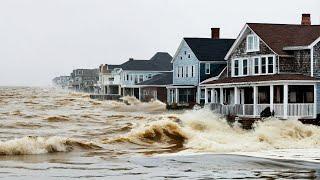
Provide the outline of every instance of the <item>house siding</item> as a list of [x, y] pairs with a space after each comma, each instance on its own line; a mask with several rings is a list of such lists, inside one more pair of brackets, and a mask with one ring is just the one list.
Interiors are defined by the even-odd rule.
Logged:
[[[195, 55], [192, 51], [191, 49], [185, 41], [186, 40], [182, 40], [181, 44], [176, 55], [173, 60], [173, 84], [176, 85], [198, 85], [199, 83], [199, 62]], [[177, 77], [177, 73], [179, 65], [184, 67], [189, 66], [194, 66], [194, 76], [192, 77]], [[190, 59], [188, 56], [190, 53]], [[186, 55], [185, 53], [186, 50]], [[181, 58], [182, 56], [182, 60]]]
[[280, 57], [280, 72], [284, 72], [288, 73], [292, 72], [293, 73], [301, 73], [305, 75], [311, 75], [310, 51], [311, 50], [298, 50], [293, 52], [293, 57]]
[[[319, 79], [320, 79], [320, 42], [318, 43], [314, 46], [313, 59], [314, 57], [314, 76]], [[320, 91], [320, 89], [317, 90]], [[319, 110], [318, 112], [320, 112]]]
[[226, 62], [223, 62], [219, 63], [210, 63], [210, 74], [206, 74], [205, 71], [205, 64], [207, 63], [200, 63], [200, 82], [201, 82], [212, 77], [215, 77], [219, 75], [223, 70], [226, 66]]
[[[153, 76], [159, 74], [160, 74], [160, 72], [150, 71], [122, 71], [121, 74], [121, 85], [125, 85], [128, 86], [137, 84], [133, 81], [135, 81], [135, 76], [138, 76], [138, 80], [140, 75], [143, 75], [143, 81], [148, 80], [148, 76], [150, 73], [152, 77]], [[127, 82], [126, 77], [128, 75], [129, 75], [129, 79]], [[131, 76], [133, 77], [131, 82]]]
[[[246, 52], [246, 48], [247, 44], [246, 42], [246, 38], [244, 38], [239, 45], [231, 54], [229, 58], [227, 63], [228, 67], [228, 76], [231, 77], [231, 65], [232, 59], [249, 57], [253, 57], [259, 55], [276, 55], [262, 40], [258, 41], [260, 42], [260, 51], [254, 52]], [[246, 36], [250, 34], [252, 34], [252, 32], [249, 32], [249, 33], [244, 36]], [[276, 70], [278, 65], [276, 60]]]

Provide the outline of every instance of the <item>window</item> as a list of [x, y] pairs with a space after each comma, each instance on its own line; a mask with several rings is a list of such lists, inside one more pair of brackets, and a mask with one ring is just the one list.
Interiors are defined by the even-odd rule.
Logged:
[[126, 80], [129, 81], [129, 75], [127, 74], [126, 76]]
[[191, 69], [191, 77], [194, 77], [194, 66], [192, 66]]
[[148, 77], [146, 78], [151, 79], [152, 78], [152, 74], [148, 74]]
[[142, 82], [143, 80], [143, 75], [139, 75], [139, 82]]
[[179, 67], [177, 67], [176, 70], [176, 75], [178, 78], [180, 74], [179, 73]]
[[205, 74], [210, 74], [210, 63], [206, 63], [205, 66]]
[[138, 83], [138, 75], [135, 75], [134, 82], [135, 84]]
[[133, 81], [133, 75], [130, 75], [130, 80]]
[[250, 52], [259, 51], [259, 40], [258, 36], [254, 35], [248, 35], [247, 38], [247, 52]]
[[254, 74], [259, 74], [259, 58], [254, 58]]
[[237, 76], [239, 75], [239, 60], [234, 60], [234, 75]]
[[192, 55], [188, 54], [188, 58], [191, 58], [191, 56]]
[[182, 56], [180, 56], [181, 61], [182, 60]]
[[184, 75], [184, 67], [182, 65], [181, 70], [181, 76], [183, 79]]
[[185, 56], [187, 53], [185, 50], [184, 52]]
[[242, 73], [244, 75], [248, 75], [248, 60], [246, 59], [245, 58], [242, 62], [242, 68], [243, 66]]
[[265, 74], [266, 72], [266, 57], [262, 57], [261, 60], [261, 74]]
[[272, 57], [268, 57], [268, 73], [273, 73], [274, 63], [274, 58]]
[[185, 77], [188, 77], [188, 72], [189, 74], [188, 67], [189, 66], [186, 66], [185, 69]]

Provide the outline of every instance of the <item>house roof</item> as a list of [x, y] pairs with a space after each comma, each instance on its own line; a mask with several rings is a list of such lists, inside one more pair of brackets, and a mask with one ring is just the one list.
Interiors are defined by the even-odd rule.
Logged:
[[198, 59], [200, 61], [223, 61], [225, 56], [235, 40], [233, 39], [221, 39], [201, 38], [184, 38], [184, 39], [195, 55]]
[[137, 84], [138, 85], [146, 85], [150, 86], [155, 85], [167, 85], [172, 84], [173, 80], [172, 72], [165, 72], [167, 73], [162, 73], [154, 76], [150, 79]]
[[288, 52], [283, 50], [284, 47], [297, 46], [307, 46], [311, 44], [315, 41], [320, 37], [320, 25], [305, 25], [283, 24], [275, 24], [253, 23], [248, 23], [248, 26], [275, 52], [280, 55], [288, 55]]
[[237, 77], [227, 77], [215, 80], [205, 82], [202, 84], [222, 84], [241, 83], [247, 83], [253, 82], [251, 83], [258, 82], [274, 81], [278, 81], [282, 80], [284, 81], [295, 80], [315, 81], [316, 81], [316, 78], [309, 76], [308, 76], [301, 74], [276, 74], [272, 75], [263, 75], [255, 76]]
[[117, 68], [121, 68], [121, 65], [108, 65], [108, 69], [111, 70]]
[[149, 60], [140, 60], [130, 59], [126, 62], [120, 65], [120, 67], [124, 70], [130, 70], [149, 71], [171, 71], [172, 69], [172, 63], [171, 65], [172, 56], [166, 52], [158, 52]]

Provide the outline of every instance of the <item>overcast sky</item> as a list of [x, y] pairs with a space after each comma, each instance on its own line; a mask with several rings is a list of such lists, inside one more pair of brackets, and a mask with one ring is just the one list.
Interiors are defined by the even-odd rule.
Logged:
[[320, 0], [314, 0], [176, 0], [0, 0], [0, 85], [49, 85], [53, 77], [61, 75], [68, 75], [75, 68], [97, 68], [101, 63], [116, 64], [124, 62], [130, 57], [141, 59], [149, 59], [156, 51], [166, 51], [173, 55], [183, 37], [210, 37], [210, 27], [220, 27], [222, 38], [236, 38], [239, 32], [246, 22], [293, 23], [300, 23], [301, 13], [312, 13], [312, 24], [320, 24]]

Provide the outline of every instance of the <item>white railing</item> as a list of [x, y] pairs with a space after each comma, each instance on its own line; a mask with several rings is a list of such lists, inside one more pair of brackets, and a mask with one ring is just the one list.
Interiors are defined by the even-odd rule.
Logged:
[[308, 117], [313, 116], [314, 110], [314, 104], [312, 103], [293, 104], [290, 104], [289, 102], [288, 107], [288, 116], [301, 117]]
[[[257, 111], [256, 109], [256, 114], [254, 115], [254, 105], [252, 104], [245, 104], [227, 105], [223, 105], [215, 103], [212, 103], [210, 106], [212, 110], [218, 113], [226, 115], [250, 116], [261, 116], [260, 115], [260, 113], [267, 108], [270, 107], [270, 104], [258, 104], [256, 105]], [[286, 114], [290, 117], [312, 117], [314, 113], [314, 104], [312, 103], [302, 103], [300, 104], [288, 104], [288, 114]], [[284, 105], [282, 104], [274, 104], [273, 106], [274, 116], [277, 117], [283, 117], [284, 115]]]

